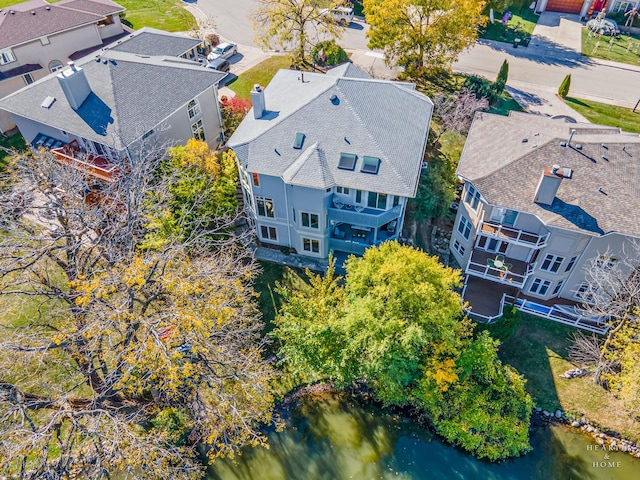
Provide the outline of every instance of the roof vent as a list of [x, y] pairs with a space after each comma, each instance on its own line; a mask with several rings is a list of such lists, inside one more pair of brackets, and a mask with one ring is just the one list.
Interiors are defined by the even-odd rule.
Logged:
[[560, 142], [559, 146], [560, 145], [562, 147], [566, 147], [567, 143], [566, 145], [566, 142]]
[[56, 100], [55, 97], [49, 96], [47, 96], [40, 105], [42, 108], [49, 109], [55, 101]]
[[608, 146], [606, 144], [602, 144], [601, 147], [605, 149], [608, 149]]
[[45, 9], [45, 10], [50, 11], [51, 10], [50, 6], [46, 6]]
[[522, 143], [527, 143], [528, 141], [528, 139], [527, 138], [523, 138], [522, 141]]
[[339, 99], [336, 94], [332, 94], [330, 97], [330, 100], [332, 104], [337, 105], [340, 103]]
[[599, 187], [598, 190], [599, 193], [606, 195], [608, 195], [603, 189], [602, 187]]
[[33, 15], [36, 15], [36, 12], [34, 11], [29, 12]]
[[9, 12], [11, 15], [15, 15], [15, 12], [16, 11], [12, 10]]
[[603, 154], [602, 156], [601, 154], [601, 156], [603, 160], [608, 162], [609, 161], [607, 157]]
[[582, 144], [576, 144], [575, 147], [576, 150], [582, 150]]

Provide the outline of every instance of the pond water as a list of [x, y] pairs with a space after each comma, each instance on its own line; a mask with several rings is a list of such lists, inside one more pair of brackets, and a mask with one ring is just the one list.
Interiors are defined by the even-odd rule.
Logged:
[[531, 440], [534, 449], [526, 456], [498, 464], [480, 461], [442, 442], [429, 431], [418, 427], [408, 420], [370, 406], [362, 406], [352, 399], [336, 395], [324, 395], [302, 401], [285, 419], [288, 427], [283, 431], [269, 433], [270, 449], [247, 449], [234, 461], [228, 460], [218, 461], [209, 471], [207, 480], [333, 480], [352, 479], [449, 480], [453, 479], [512, 480], [528, 479], [535, 480], [635, 480], [640, 478], [640, 461], [622, 452], [603, 452], [593, 439], [564, 427], [537, 428]]

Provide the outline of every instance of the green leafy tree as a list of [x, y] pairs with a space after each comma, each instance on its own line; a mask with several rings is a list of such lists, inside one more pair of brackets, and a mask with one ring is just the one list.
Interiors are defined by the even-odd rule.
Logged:
[[325, 40], [315, 45], [311, 51], [311, 57], [313, 62], [323, 66], [331, 66], [343, 63], [348, 60], [348, 56], [344, 49], [337, 44], [334, 40]]
[[497, 93], [500, 94], [502, 93], [507, 82], [508, 78], [509, 65], [506, 59], [505, 59], [502, 64], [494, 84]]
[[571, 81], [571, 74], [568, 74], [563, 80], [560, 85], [558, 91], [558, 95], [563, 99], [567, 97], [569, 93]]
[[367, 33], [370, 48], [384, 49], [387, 63], [403, 66], [410, 77], [417, 77], [430, 70], [447, 69], [460, 53], [474, 44], [477, 37], [477, 26], [487, 20], [481, 15], [485, 4], [484, 0], [363, 0], [364, 10], [370, 28]]
[[331, 380], [340, 386], [355, 381], [365, 381], [385, 404], [410, 405], [420, 408], [443, 436], [482, 457], [496, 459], [516, 455], [529, 449], [527, 436], [531, 401], [518, 374], [500, 364], [496, 352], [497, 344], [486, 335], [473, 340], [470, 323], [464, 318], [461, 299], [456, 290], [461, 284], [460, 272], [441, 265], [436, 258], [394, 242], [387, 242], [367, 250], [362, 258], [350, 257], [345, 264], [346, 274], [343, 285], [330, 268], [325, 279], [312, 275], [308, 288], [294, 291], [282, 289], [284, 303], [276, 319], [273, 334], [281, 344], [280, 352], [287, 366], [303, 380]]

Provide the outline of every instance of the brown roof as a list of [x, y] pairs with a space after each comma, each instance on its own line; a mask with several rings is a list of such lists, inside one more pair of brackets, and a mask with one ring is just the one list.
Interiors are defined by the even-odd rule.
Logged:
[[[48, 35], [75, 27], [94, 22], [98, 22], [104, 18], [104, 14], [93, 13], [72, 7], [69, 3], [63, 7], [58, 3], [50, 4], [43, 0], [33, 0], [0, 9], [0, 49], [15, 46]], [[97, 3], [95, 1], [77, 0], [83, 4]], [[106, 0], [100, 0], [100, 5], [105, 5]], [[116, 3], [109, 2], [115, 7], [119, 7]]]
[[[458, 168], [458, 175], [473, 183], [490, 204], [534, 214], [546, 224], [601, 235], [614, 231], [640, 237], [640, 135], [623, 133], [616, 128], [587, 124], [572, 124], [539, 116], [512, 112], [509, 117], [481, 113], [475, 117]], [[535, 192], [543, 170], [555, 164], [573, 169], [572, 177], [563, 179], [551, 206], [534, 203]], [[576, 130], [571, 142], [572, 147], [560, 146], [568, 141], [572, 129]]]

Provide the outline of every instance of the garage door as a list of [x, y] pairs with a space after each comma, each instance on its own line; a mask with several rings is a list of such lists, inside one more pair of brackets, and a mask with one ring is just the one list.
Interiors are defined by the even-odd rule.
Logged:
[[548, 2], [545, 10], [550, 11], [568, 13], [575, 14], [579, 14], [581, 10], [585, 0], [548, 0]]

